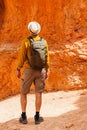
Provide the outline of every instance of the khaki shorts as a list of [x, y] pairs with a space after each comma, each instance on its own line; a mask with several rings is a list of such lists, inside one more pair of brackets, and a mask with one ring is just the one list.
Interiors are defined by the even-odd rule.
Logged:
[[43, 92], [44, 91], [45, 83], [46, 70], [45, 69], [41, 69], [43, 70], [41, 71], [30, 69], [25, 69], [23, 73], [23, 75], [21, 81], [21, 91], [23, 94], [27, 94], [30, 90], [30, 88], [33, 82], [35, 86], [35, 91], [38, 92]]

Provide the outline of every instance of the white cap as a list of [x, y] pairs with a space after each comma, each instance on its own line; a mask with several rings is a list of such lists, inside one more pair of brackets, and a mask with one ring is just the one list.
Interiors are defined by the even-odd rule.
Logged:
[[30, 22], [28, 25], [28, 30], [32, 33], [36, 35], [37, 34], [40, 32], [41, 28], [40, 24], [38, 22], [32, 21], [34, 22]]

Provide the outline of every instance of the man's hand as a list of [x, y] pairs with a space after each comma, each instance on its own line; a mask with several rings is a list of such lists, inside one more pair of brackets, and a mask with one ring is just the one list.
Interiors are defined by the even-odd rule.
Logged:
[[21, 73], [20, 70], [17, 70], [17, 77], [20, 78], [21, 77]]
[[47, 70], [46, 73], [45, 79], [48, 79], [49, 74], [49, 70]]

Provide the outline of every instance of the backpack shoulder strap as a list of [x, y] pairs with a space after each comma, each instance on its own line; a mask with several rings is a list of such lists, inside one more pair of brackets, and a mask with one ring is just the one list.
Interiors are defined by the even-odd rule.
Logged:
[[43, 37], [40, 37], [40, 41], [44, 40], [43, 39]]
[[31, 42], [35, 41], [34, 40], [30, 35], [27, 39]]
[[42, 37], [40, 37], [40, 41], [44, 41], [44, 38]]

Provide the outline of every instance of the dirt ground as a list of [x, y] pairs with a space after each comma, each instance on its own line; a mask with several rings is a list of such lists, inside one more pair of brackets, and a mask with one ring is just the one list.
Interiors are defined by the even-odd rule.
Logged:
[[35, 112], [35, 95], [33, 94], [29, 94], [28, 97], [27, 111], [28, 123], [27, 125], [20, 124], [18, 120], [19, 120], [20, 115], [21, 111], [20, 104], [20, 97], [19, 95], [12, 97], [9, 98], [0, 102], [0, 130], [39, 130], [78, 130], [87, 130], [87, 92], [86, 88], [85, 90], [71, 91], [64, 92], [64, 91], [55, 92], [49, 93], [44, 93], [43, 96], [43, 101], [40, 114], [44, 119], [45, 120], [38, 125], [35, 125], [34, 123], [34, 119], [33, 119]]

